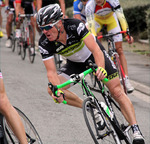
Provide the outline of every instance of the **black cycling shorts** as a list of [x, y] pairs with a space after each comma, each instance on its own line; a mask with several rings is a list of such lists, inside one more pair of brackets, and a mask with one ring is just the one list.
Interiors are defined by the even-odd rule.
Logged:
[[22, 1], [21, 3], [21, 7], [24, 8], [25, 12], [25, 14], [34, 14], [35, 9], [34, 11], [34, 9], [33, 2], [26, 2]]
[[[64, 73], [69, 76], [73, 74], [79, 74], [86, 70], [88, 65], [88, 60], [92, 60], [92, 62], [94, 62], [94, 58], [92, 54], [91, 54], [89, 58], [84, 62], [75, 62], [68, 60], [67, 61], [65, 65], [61, 67], [59, 71], [58, 70], [58, 74]], [[100, 43], [98, 40], [97, 42], [102, 51], [104, 55], [105, 63], [105, 69], [107, 72], [107, 78], [110, 80], [114, 78], [118, 77], [118, 73], [116, 67], [114, 63], [111, 59], [107, 53], [105, 49]]]

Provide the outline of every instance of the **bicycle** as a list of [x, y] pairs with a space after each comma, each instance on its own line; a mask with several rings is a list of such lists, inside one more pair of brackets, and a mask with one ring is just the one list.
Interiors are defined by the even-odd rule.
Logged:
[[[112, 34], [113, 33], [109, 33], [105, 35], [102, 35], [97, 37], [98, 39], [105, 38], [107, 40], [108, 46], [108, 53], [111, 58], [116, 66], [117, 70], [119, 75], [120, 81], [123, 87], [125, 93], [127, 94], [127, 89], [125, 83], [125, 74], [122, 66], [120, 61], [118, 53], [117, 53], [114, 41], [113, 36], [120, 34], [125, 33], [130, 37], [130, 34], [128, 29], [127, 31], [123, 31]], [[96, 86], [95, 78], [91, 73], [92, 88], [95, 88]]]
[[57, 70], [60, 68], [61, 68], [62, 62], [62, 61], [59, 54], [54, 54], [54, 59]]
[[17, 46], [17, 52], [19, 56], [20, 52], [20, 48], [18, 46], [18, 40], [16, 38], [16, 19], [15, 21], [16, 18], [15, 13], [15, 9], [13, 8], [8, 8], [9, 14], [12, 14], [13, 15], [11, 27], [11, 36], [10, 34], [11, 38], [11, 44], [12, 42], [11, 49], [13, 53], [15, 50], [16, 44]]
[[[17, 111], [20, 116], [24, 126], [26, 134], [28, 144], [42, 144], [41, 138], [40, 137], [34, 126], [28, 118], [22, 111], [15, 107], [14, 107]], [[1, 113], [0, 115], [0, 144], [19, 144], [19, 141], [18, 140], [12, 131], [4, 116]]]
[[[99, 101], [96, 97], [92, 92], [88, 84], [85, 79], [85, 76], [91, 73], [96, 71], [96, 67], [90, 62], [90, 68], [83, 72], [79, 74], [73, 74], [69, 80], [62, 84], [53, 86], [52, 83], [48, 83], [49, 88], [51, 89], [53, 93], [57, 96], [58, 89], [60, 89], [64, 87], [73, 83], [74, 84], [80, 83], [83, 92], [83, 96], [87, 96], [86, 97], [83, 102], [83, 113], [86, 124], [95, 144], [101, 144], [101, 143], [105, 144], [112, 143], [121, 144], [124, 142], [127, 144], [132, 144], [132, 137], [130, 136], [132, 132], [131, 133], [131, 128], [124, 118], [118, 105], [113, 99], [108, 91], [101, 82], [96, 79], [96, 81], [98, 84], [100, 91], [100, 93], [103, 97], [105, 102]], [[97, 110], [98, 112], [101, 116], [105, 124], [103, 129], [99, 130], [98, 129], [94, 115], [94, 110]], [[106, 83], [109, 80], [105, 78], [102, 83]], [[64, 99], [63, 103], [65, 104], [67, 103]]]
[[35, 39], [33, 27], [32, 27], [30, 18], [34, 16], [34, 14], [19, 14], [19, 16], [18, 17], [23, 20], [23, 23], [21, 25], [21, 37], [19, 39], [19, 44], [21, 52], [21, 56], [22, 60], [24, 60], [26, 56], [26, 49], [28, 49], [29, 57], [30, 62], [33, 63], [35, 58], [35, 45], [34, 43]]

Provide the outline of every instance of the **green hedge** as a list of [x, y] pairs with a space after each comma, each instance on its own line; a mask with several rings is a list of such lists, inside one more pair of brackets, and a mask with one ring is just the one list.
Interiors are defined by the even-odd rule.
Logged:
[[[147, 8], [150, 8], [150, 4], [146, 5], [140, 6], [130, 8], [124, 9], [124, 13], [128, 23], [131, 34], [133, 34], [137, 36], [139, 36], [139, 34], [147, 29], [147, 21], [146, 16], [147, 18], [147, 12], [145, 12], [149, 9]], [[67, 8], [66, 13], [71, 19], [73, 16], [73, 7], [69, 7], [71, 8]]]
[[141, 6], [139, 6], [127, 9], [124, 9], [124, 13], [126, 18], [131, 32], [135, 33], [139, 33], [147, 29], [147, 18], [146, 20], [147, 15], [146, 11], [147, 11], [149, 7], [150, 9], [150, 3], [149, 5]]

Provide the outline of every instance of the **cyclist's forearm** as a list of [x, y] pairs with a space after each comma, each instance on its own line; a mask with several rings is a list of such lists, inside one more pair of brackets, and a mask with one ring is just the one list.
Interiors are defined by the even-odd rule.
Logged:
[[37, 0], [37, 4], [36, 2], [37, 8], [37, 12], [42, 6], [42, 0]]
[[59, 0], [60, 6], [64, 16], [65, 16], [65, 1], [63, 0]]
[[97, 35], [95, 29], [95, 24], [94, 17], [94, 13], [93, 15], [91, 14], [92, 15], [87, 15], [86, 18], [88, 23], [88, 27], [89, 31], [95, 35], [96, 37]]
[[16, 3], [16, 9], [15, 10], [16, 16], [17, 18], [21, 10], [21, 3]]
[[120, 8], [115, 11], [115, 12], [119, 21], [121, 25], [122, 30], [125, 30], [123, 31], [127, 30], [128, 26], [126, 19], [124, 15], [123, 10], [124, 9]]

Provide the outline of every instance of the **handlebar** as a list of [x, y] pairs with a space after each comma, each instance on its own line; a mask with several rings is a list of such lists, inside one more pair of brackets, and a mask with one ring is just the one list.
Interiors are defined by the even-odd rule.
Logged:
[[[55, 94], [56, 97], [57, 95], [58, 89], [64, 88], [64, 87], [73, 83], [74, 84], [78, 83], [80, 80], [81, 80], [87, 75], [93, 72], [96, 72], [97, 68], [96, 69], [94, 64], [89, 62], [89, 66], [90, 68], [83, 72], [79, 74], [75, 74], [71, 75], [71, 78], [67, 81], [59, 85], [54, 85], [50, 82], [49, 81], [48, 86], [52, 91], [54, 95]], [[105, 77], [102, 81], [104, 84], [108, 82], [108, 79], [106, 78]], [[67, 103], [64, 99], [63, 103]]]
[[129, 38], [130, 38], [130, 33], [128, 28], [126, 31], [122, 31], [112, 34], [114, 33], [109, 33], [105, 35], [102, 35], [97, 37], [98, 39], [105, 38], [107, 39], [111, 37], [111, 38], [116, 35], [126, 33]]
[[33, 17], [35, 15], [33, 14], [19, 14], [18, 17]]

